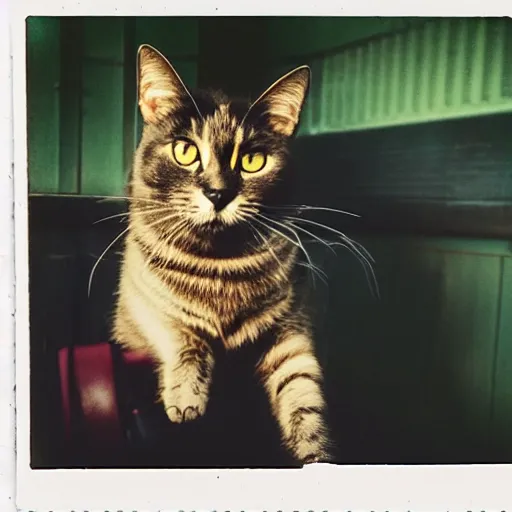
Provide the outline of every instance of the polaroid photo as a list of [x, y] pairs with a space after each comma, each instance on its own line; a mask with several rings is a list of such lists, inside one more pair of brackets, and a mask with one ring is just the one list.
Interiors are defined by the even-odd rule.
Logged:
[[23, 510], [494, 510], [510, 507], [512, 440], [512, 22], [503, 6], [482, 16], [474, 6], [433, 4], [432, 13], [398, 5], [347, 5], [341, 13], [334, 3], [311, 6], [204, 4], [120, 4], [107, 0], [93, 4], [21, 2], [12, 11], [13, 84], [17, 482], [16, 505]]

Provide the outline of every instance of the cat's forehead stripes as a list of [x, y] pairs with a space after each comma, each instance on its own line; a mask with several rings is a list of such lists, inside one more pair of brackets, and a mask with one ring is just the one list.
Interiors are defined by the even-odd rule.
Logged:
[[230, 166], [232, 170], [234, 170], [238, 159], [240, 146], [243, 140], [243, 129], [240, 125], [240, 127], [238, 127], [235, 133], [234, 142], [234, 146], [232, 155], [230, 161]]
[[210, 129], [211, 131], [212, 143], [216, 144], [220, 146], [224, 146], [232, 141], [238, 122], [237, 118], [231, 113], [229, 104], [222, 104], [214, 113], [213, 115], [206, 119], [205, 124], [209, 124]]
[[202, 162], [203, 167], [205, 168], [209, 166], [211, 155], [210, 130], [210, 125], [208, 122], [204, 122], [202, 129], [202, 132], [200, 137], [201, 143], [200, 150]]
[[239, 155], [239, 150], [244, 138], [244, 132], [241, 126], [238, 118], [231, 110], [229, 104], [220, 104], [211, 115], [206, 116], [202, 122], [198, 122], [192, 118], [191, 127], [192, 135], [197, 144], [201, 154], [202, 164], [205, 169], [211, 164], [215, 154], [219, 155], [227, 145], [232, 145], [233, 149], [230, 160], [231, 169], [234, 169]]

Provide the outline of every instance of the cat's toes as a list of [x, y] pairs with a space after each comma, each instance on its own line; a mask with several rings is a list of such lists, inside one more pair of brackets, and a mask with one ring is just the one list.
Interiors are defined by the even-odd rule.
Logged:
[[318, 453], [313, 453], [309, 454], [302, 458], [301, 462], [304, 464], [323, 463], [327, 463], [332, 462], [332, 456], [329, 454], [325, 452], [316, 452]]
[[329, 435], [326, 427], [323, 423], [319, 414], [303, 414], [299, 415], [300, 421], [298, 419], [293, 432], [294, 434], [289, 445], [297, 459], [301, 464], [324, 463], [332, 462], [332, 454], [334, 445]]
[[174, 405], [170, 405], [172, 406], [166, 407], [166, 412], [171, 422], [176, 423], [181, 423], [183, 416], [183, 415], [180, 409]]
[[183, 420], [186, 421], [190, 421], [196, 419], [200, 414], [198, 409], [199, 408], [190, 406], [185, 409], [183, 416]]
[[165, 410], [170, 421], [174, 423], [180, 423], [194, 420], [205, 413], [208, 395], [204, 394], [195, 394], [187, 386], [184, 385], [164, 391], [162, 395]]

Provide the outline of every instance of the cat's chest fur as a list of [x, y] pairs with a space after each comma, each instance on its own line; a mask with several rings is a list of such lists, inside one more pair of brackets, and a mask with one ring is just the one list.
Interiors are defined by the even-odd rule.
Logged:
[[153, 338], [157, 325], [161, 326], [160, 330], [171, 329], [175, 325], [187, 327], [203, 338], [221, 341], [226, 349], [236, 348], [248, 342], [256, 341], [260, 335], [275, 325], [291, 311], [294, 298], [294, 289], [285, 265], [288, 257], [292, 263], [293, 249], [285, 249], [282, 255], [287, 256], [281, 261], [262, 253], [235, 258], [210, 258], [187, 254], [182, 251], [169, 249], [156, 257], [145, 254], [144, 246], [135, 236], [127, 242], [120, 285], [124, 291], [125, 305], [129, 317], [137, 316], [142, 338]]

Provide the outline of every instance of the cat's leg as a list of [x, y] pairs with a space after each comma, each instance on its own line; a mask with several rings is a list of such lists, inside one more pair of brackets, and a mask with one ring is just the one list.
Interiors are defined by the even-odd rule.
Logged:
[[177, 335], [179, 342], [165, 351], [161, 351], [159, 375], [160, 398], [164, 406], [169, 419], [173, 422], [179, 423], [192, 420], [204, 414], [206, 409], [214, 363], [213, 354], [210, 345], [189, 332], [181, 332]]
[[330, 443], [325, 419], [326, 405], [322, 388], [322, 371], [313, 350], [312, 341], [308, 335], [292, 332], [282, 333], [273, 346], [264, 355], [258, 365], [258, 371], [269, 398], [272, 410], [279, 424], [284, 444], [300, 463], [305, 463], [330, 460]]
[[133, 293], [129, 304], [119, 301], [117, 311], [113, 338], [128, 349], [133, 350], [141, 349], [149, 352], [158, 364], [159, 397], [171, 422], [189, 421], [204, 414], [208, 400], [209, 390], [214, 364], [213, 354], [210, 346], [189, 329], [163, 318], [146, 302]]

